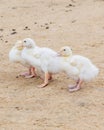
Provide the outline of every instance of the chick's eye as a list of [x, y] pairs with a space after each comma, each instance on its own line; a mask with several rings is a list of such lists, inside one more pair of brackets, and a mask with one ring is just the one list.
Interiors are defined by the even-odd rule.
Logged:
[[66, 51], [66, 49], [62, 50], [65, 51]]
[[24, 41], [25, 43], [27, 42], [25, 41]]

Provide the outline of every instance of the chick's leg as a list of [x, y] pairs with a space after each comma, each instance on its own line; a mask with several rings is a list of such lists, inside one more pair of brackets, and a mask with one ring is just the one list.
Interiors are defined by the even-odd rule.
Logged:
[[48, 80], [52, 80], [52, 73], [49, 73], [49, 75]]
[[81, 85], [83, 82], [84, 81], [80, 80], [79, 81], [74, 88], [69, 88], [69, 91], [72, 92], [76, 91], [80, 89], [81, 89]]
[[[20, 76], [24, 76], [22, 77], [28, 78], [29, 77], [30, 78], [34, 77], [35, 76], [35, 68], [31, 67], [29, 68], [29, 72], [27, 72], [21, 73], [16, 76], [18, 78]], [[33, 75], [34, 75], [34, 76], [33, 76]]]
[[30, 67], [29, 70], [29, 75], [25, 76], [25, 78], [31, 78], [36, 77], [35, 68], [34, 67]]
[[45, 76], [44, 83], [38, 86], [38, 87], [42, 88], [48, 85], [49, 81], [48, 82], [50, 74], [47, 72], [46, 71]]
[[76, 88], [80, 80], [81, 79], [78, 79], [75, 85], [69, 85], [69, 89], [73, 89]]

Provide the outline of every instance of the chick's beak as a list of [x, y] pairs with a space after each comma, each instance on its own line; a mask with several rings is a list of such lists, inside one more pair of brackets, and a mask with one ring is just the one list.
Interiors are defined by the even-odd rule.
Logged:
[[24, 47], [23, 46], [19, 46], [18, 49], [18, 50], [22, 50]]

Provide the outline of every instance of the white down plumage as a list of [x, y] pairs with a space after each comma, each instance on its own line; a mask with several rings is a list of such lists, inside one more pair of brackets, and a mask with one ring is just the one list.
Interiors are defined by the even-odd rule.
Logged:
[[28, 68], [29, 68], [29, 73], [25, 72], [27, 73], [22, 73], [18, 75], [22, 75], [26, 77], [29, 75], [30, 76], [31, 75], [32, 77], [31, 73], [34, 73], [30, 71], [32, 71], [31, 68], [30, 64], [29, 64], [23, 59], [21, 55], [22, 53], [23, 47], [24, 49], [22, 41], [17, 41], [10, 51], [9, 54], [9, 60], [14, 63], [19, 63]]
[[75, 91], [79, 89], [80, 89], [80, 87], [83, 81], [89, 81], [93, 79], [98, 75], [99, 71], [99, 70], [91, 61], [91, 60], [83, 56], [79, 55], [72, 55], [72, 51], [70, 47], [66, 46], [61, 48], [59, 54], [61, 55], [59, 56], [65, 57], [69, 59], [68, 61], [71, 66], [75, 67], [78, 71], [78, 75], [75, 75], [72, 73], [73, 78], [77, 80], [77, 84], [73, 87], [72, 87], [68, 90], [72, 91]]

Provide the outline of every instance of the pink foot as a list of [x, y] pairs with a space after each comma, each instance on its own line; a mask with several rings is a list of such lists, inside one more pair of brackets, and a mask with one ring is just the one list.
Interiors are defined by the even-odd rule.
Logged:
[[31, 75], [27, 72], [23, 72], [25, 73], [21, 73], [16, 76], [17, 79], [19, 76], [23, 76], [23, 77]]
[[69, 87], [68, 85], [69, 89], [73, 89], [76, 88], [76, 85], [69, 85]]
[[43, 88], [47, 86], [49, 84], [47, 83], [48, 84], [44, 83], [42, 84], [37, 87], [42, 88]]
[[25, 78], [32, 78], [36, 77], [36, 75], [26, 75]]
[[23, 72], [25, 73], [21, 73], [20, 76], [25, 76], [23, 77], [28, 76], [31, 75], [27, 72]]
[[73, 88], [69, 88], [69, 92], [74, 92], [80, 90], [80, 87], [75, 86], [77, 87], [74, 86]]

